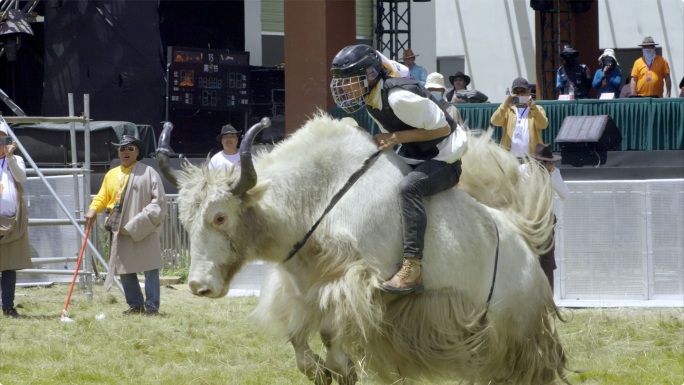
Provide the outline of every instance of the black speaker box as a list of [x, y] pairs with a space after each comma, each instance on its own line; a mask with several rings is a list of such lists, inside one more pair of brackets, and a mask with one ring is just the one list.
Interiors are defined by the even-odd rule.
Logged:
[[594, 116], [568, 116], [564, 119], [560, 129], [554, 141], [562, 151], [585, 152], [616, 151], [620, 148], [622, 137], [621, 133], [612, 118], [608, 115], [598, 115]]
[[577, 167], [592, 165], [596, 167], [606, 163], [608, 151], [619, 150], [622, 138], [621, 133], [609, 115], [599, 115], [595, 116], [567, 116], [563, 122], [555, 140], [561, 150], [562, 164], [570, 164]]

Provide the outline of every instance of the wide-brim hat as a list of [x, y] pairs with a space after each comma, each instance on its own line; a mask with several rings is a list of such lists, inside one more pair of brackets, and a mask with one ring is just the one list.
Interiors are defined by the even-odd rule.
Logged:
[[645, 36], [641, 44], [639, 44], [639, 46], [644, 47], [649, 47], [653, 46], [653, 47], [658, 45], [660, 44], [655, 43], [654, 38], [650, 36]]
[[575, 57], [579, 55], [579, 51], [575, 50], [572, 46], [568, 45], [565, 45], [560, 55], [562, 57]]
[[511, 90], [515, 89], [516, 88], [521, 88], [530, 89], [530, 84], [525, 78], [519, 77], [515, 79], [514, 79], [512, 83]]
[[435, 72], [434, 73], [430, 73], [427, 77], [425, 85], [426, 90], [427, 89], [439, 89], [446, 90], [446, 88], [444, 82], [444, 78], [442, 74]]
[[453, 84], [455, 78], [456, 78], [460, 77], [464, 79], [466, 84], [464, 85], [468, 86], [470, 84], [471, 80], [471, 78], [467, 75], [460, 71], [457, 71], [453, 76], [449, 76], [449, 80], [450, 84]]
[[229, 134], [235, 134], [239, 136], [240, 132], [235, 129], [231, 124], [227, 124], [223, 126], [222, 127], [221, 132], [216, 138], [217, 142], [221, 142], [222, 135], [223, 136]]
[[554, 162], [560, 160], [562, 157], [558, 155], [554, 155], [549, 144], [542, 144], [538, 143], [535, 147], [532, 157], [537, 160], [542, 161], [547, 161]]
[[598, 59], [599, 63], [601, 63], [604, 58], [609, 57], [613, 59], [615, 62], [617, 67], [618, 65], [619, 67], [619, 63], [617, 60], [613, 49], [605, 49], [603, 53]]
[[404, 50], [402, 56], [402, 60], [404, 60], [408, 58], [411, 58], [419, 56], [419, 55], [414, 54], [414, 53], [411, 48]]
[[135, 159], [139, 161], [142, 160], [144, 156], [143, 151], [145, 147], [144, 142], [138, 139], [133, 136], [127, 135], [123, 135], [118, 143], [111, 143], [117, 147], [121, 147], [126, 146], [131, 144], [135, 145], [138, 149], [138, 155]]

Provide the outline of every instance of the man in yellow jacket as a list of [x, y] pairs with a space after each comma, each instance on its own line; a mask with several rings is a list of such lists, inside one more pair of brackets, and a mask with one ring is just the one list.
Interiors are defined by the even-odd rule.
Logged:
[[541, 135], [541, 130], [548, 126], [548, 119], [543, 108], [537, 105], [530, 96], [530, 87], [528, 81], [523, 78], [516, 78], [513, 82], [511, 88], [512, 92], [493, 114], [490, 121], [492, 125], [504, 127], [500, 145], [510, 150], [512, 154], [518, 157], [522, 157], [526, 154], [532, 154], [537, 144], [544, 144]]

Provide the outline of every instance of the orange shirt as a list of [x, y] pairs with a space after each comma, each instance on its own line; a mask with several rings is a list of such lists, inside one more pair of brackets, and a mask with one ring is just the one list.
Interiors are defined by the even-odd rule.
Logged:
[[664, 93], [664, 80], [670, 73], [669, 65], [665, 59], [658, 55], [657, 54], [650, 69], [651, 81], [647, 81], [649, 70], [643, 57], [641, 57], [635, 61], [632, 69], [631, 76], [637, 81], [637, 95], [642, 96], [657, 96], [662, 98]]

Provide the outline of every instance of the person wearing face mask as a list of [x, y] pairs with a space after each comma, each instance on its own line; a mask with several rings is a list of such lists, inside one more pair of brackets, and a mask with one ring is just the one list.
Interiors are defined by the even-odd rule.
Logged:
[[514, 80], [511, 87], [512, 92], [493, 114], [490, 120], [491, 125], [503, 127], [503, 132], [500, 145], [510, 150], [513, 155], [520, 158], [532, 154], [537, 144], [543, 144], [541, 130], [548, 126], [548, 119], [543, 108], [537, 105], [531, 97], [530, 85], [526, 79], [519, 77]]
[[577, 59], [579, 52], [569, 45], [566, 45], [560, 55], [564, 62], [562, 66], [558, 68], [557, 72], [556, 87], [562, 94], [569, 95], [574, 99], [584, 99], [589, 97], [589, 91], [591, 87], [591, 76], [589, 68], [584, 64], [579, 63]]
[[622, 74], [618, 62], [615, 57], [613, 49], [606, 49], [602, 55], [598, 58], [600, 68], [596, 71], [592, 85], [596, 89], [598, 90], [598, 98], [601, 98], [601, 95], [605, 93], [613, 94], [613, 98], [618, 98], [621, 90], [622, 80]]
[[439, 105], [445, 109], [458, 125], [462, 127], [464, 123], [460, 114], [456, 107], [448, 102], [448, 99], [444, 95], [446, 88], [444, 82], [444, 78], [442, 74], [435, 72], [428, 74], [425, 87], [438, 102]]
[[[634, 63], [631, 74], [630, 91], [632, 96], [655, 97], [663, 97], [665, 91], [666, 98], [671, 96], [671, 84], [669, 64], [665, 59], [656, 53], [656, 44], [651, 36], [646, 36], [641, 44], [643, 56], [637, 59]], [[666, 91], [662, 86], [665, 85]]]

